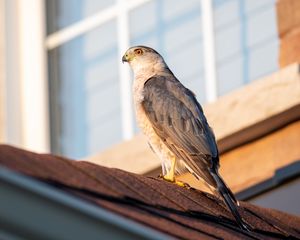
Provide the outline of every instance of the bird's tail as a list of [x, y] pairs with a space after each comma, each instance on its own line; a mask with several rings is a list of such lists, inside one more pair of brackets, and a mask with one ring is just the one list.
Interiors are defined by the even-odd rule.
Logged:
[[240, 214], [239, 214], [237, 206], [239, 205], [238, 202], [235, 197], [231, 190], [229, 189], [221, 177], [216, 171], [211, 171], [211, 175], [212, 175], [217, 185], [218, 191], [221, 196], [223, 199], [226, 205], [230, 210], [240, 228], [245, 230], [249, 231], [249, 228], [245, 222], [244, 224], [244, 222]]

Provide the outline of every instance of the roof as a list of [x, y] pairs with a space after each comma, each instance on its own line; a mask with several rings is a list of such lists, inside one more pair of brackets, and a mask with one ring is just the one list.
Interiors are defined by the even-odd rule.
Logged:
[[84, 161], [75, 161], [60, 157], [47, 154], [37, 154], [5, 145], [0, 145], [0, 165], [20, 173], [31, 177], [36, 180], [84, 200], [95, 206], [105, 209], [176, 238], [191, 239], [249, 239], [253, 238], [260, 239], [276, 239], [291, 238], [300, 239], [300, 218], [274, 210], [258, 207], [245, 202], [241, 202], [241, 216], [255, 230], [251, 233], [244, 232], [237, 227], [233, 218], [221, 201], [209, 194], [193, 189], [182, 188], [175, 185], [156, 178], [147, 177], [116, 169], [103, 167]]

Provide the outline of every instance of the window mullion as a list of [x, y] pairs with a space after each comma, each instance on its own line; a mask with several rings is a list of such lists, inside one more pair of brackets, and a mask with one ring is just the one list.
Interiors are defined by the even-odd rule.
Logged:
[[204, 63], [205, 78], [206, 94], [206, 99], [209, 103], [217, 99], [217, 83], [216, 68], [215, 45], [214, 21], [213, 16], [213, 5], [212, 0], [201, 0], [202, 17], [203, 37], [203, 41]]
[[122, 130], [122, 136], [124, 140], [132, 138], [134, 131], [133, 110], [132, 103], [131, 84], [129, 68], [128, 66], [124, 66], [121, 61], [121, 57], [130, 45], [129, 28], [128, 13], [128, 9], [124, 0], [117, 0], [118, 8], [118, 15], [117, 19], [118, 27], [118, 41], [119, 57], [120, 55], [119, 62], [119, 70], [120, 78], [119, 76], [120, 84], [120, 94], [121, 108]]

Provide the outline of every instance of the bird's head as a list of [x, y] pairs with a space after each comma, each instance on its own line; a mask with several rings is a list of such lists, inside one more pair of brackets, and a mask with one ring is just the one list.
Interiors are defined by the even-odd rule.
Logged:
[[136, 46], [129, 48], [125, 53], [122, 58], [122, 62], [128, 62], [134, 72], [134, 73], [138, 73], [139, 70], [143, 69], [143, 71], [148, 70], [160, 70], [160, 68], [166, 68], [166, 65], [162, 57], [158, 52], [153, 49], [149, 47], [143, 46]]

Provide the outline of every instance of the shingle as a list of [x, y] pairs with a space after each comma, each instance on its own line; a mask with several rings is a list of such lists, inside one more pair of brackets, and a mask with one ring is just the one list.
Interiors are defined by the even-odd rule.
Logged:
[[239, 229], [230, 213], [221, 201], [209, 194], [193, 189], [182, 188], [159, 179], [146, 177], [116, 169], [107, 168], [82, 161], [74, 161], [51, 155], [36, 154], [5, 145], [0, 145], [0, 164], [13, 170], [44, 182], [96, 205], [151, 227], [159, 231], [166, 233], [175, 238], [188, 239], [263, 239], [300, 238], [300, 218], [274, 210], [266, 209], [242, 202], [240, 210], [241, 214], [247, 223], [254, 229], [250, 234]]

